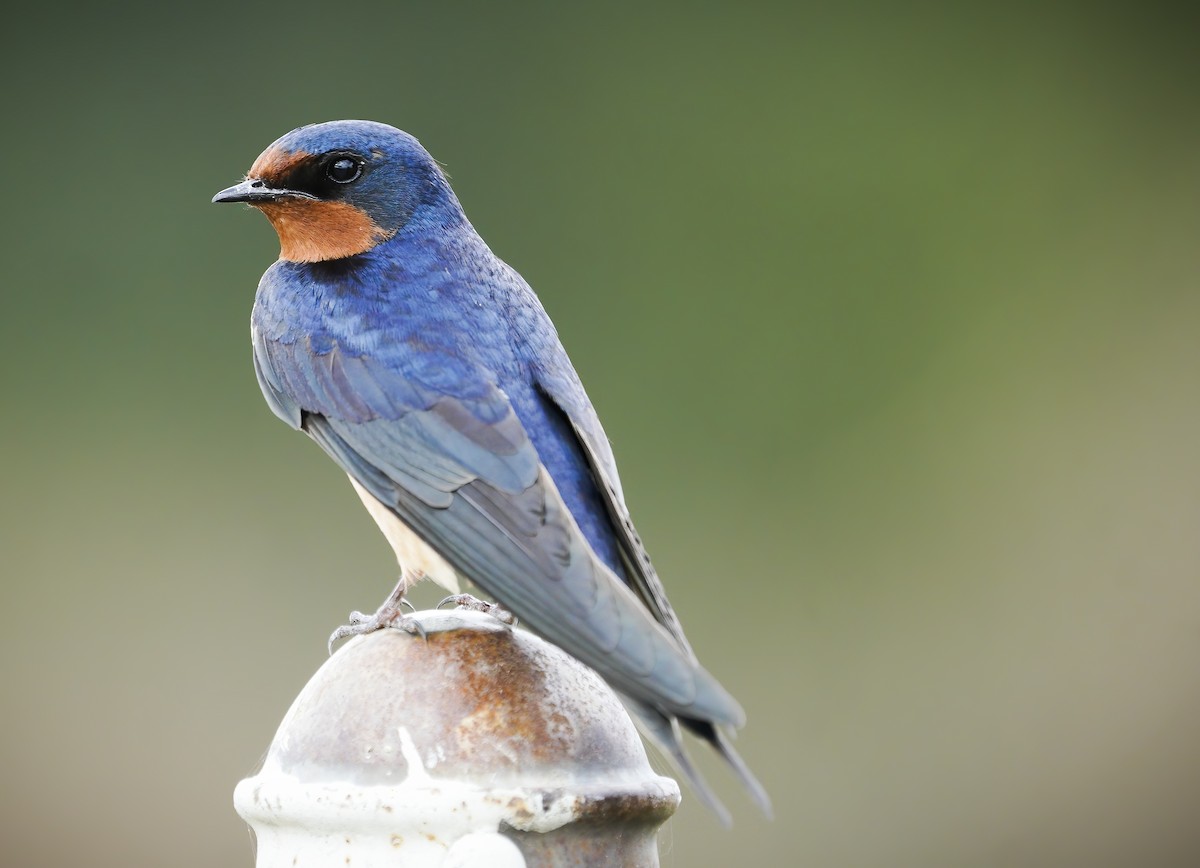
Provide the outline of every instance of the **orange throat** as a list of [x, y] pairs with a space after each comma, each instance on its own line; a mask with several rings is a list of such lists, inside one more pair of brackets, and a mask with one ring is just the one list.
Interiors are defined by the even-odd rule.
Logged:
[[313, 262], [344, 258], [365, 252], [391, 236], [364, 212], [346, 203], [295, 199], [283, 199], [273, 202], [256, 204], [272, 224], [280, 240], [280, 259], [298, 262]]

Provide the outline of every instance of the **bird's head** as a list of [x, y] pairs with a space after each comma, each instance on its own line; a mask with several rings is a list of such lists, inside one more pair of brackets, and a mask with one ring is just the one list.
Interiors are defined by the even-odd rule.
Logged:
[[213, 202], [245, 202], [264, 212], [280, 238], [281, 260], [311, 262], [338, 259], [363, 253], [396, 235], [419, 214], [442, 223], [461, 215], [458, 204], [436, 162], [413, 136], [393, 127], [371, 121], [345, 120], [299, 127], [274, 142], [257, 158], [243, 182], [216, 193]]

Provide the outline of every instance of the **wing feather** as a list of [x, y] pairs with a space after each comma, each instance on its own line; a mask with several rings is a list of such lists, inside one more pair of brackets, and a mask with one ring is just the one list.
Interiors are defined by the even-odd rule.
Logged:
[[458, 571], [510, 608], [530, 626], [601, 673], [618, 690], [666, 713], [699, 717], [736, 725], [743, 719], [740, 707], [591, 549], [504, 393], [480, 370], [470, 398], [450, 397], [406, 380], [398, 372], [367, 357], [347, 355], [332, 341], [315, 351], [310, 341], [278, 342], [255, 335], [255, 359], [268, 400], [320, 444], [358, 483], [393, 511]]
[[678, 618], [668, 600], [665, 589], [636, 530], [624, 499], [613, 453], [599, 420], [575, 379], [548, 379], [538, 384], [544, 400], [567, 419], [589, 463], [597, 488], [606, 507], [617, 538], [622, 561], [630, 586], [657, 621], [671, 633], [688, 655], [695, 657]]

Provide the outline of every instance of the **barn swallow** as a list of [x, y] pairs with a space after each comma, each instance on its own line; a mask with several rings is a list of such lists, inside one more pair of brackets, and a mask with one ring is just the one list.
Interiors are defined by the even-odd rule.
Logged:
[[731, 730], [745, 724], [740, 704], [699, 664], [629, 515], [609, 440], [546, 312], [524, 278], [493, 254], [467, 219], [441, 168], [413, 136], [388, 125], [364, 121], [338, 121], [301, 127], [276, 140], [256, 159], [244, 181], [215, 194], [213, 202], [245, 202], [263, 212], [278, 234], [281, 254], [258, 284], [252, 315], [253, 362], [262, 393], [277, 417], [311, 437], [342, 469], [394, 550], [402, 572], [396, 590], [373, 617], [358, 613], [334, 637], [402, 623], [400, 604], [408, 587], [426, 576], [457, 594], [463, 579], [484, 590], [534, 630], [595, 670], [620, 694], [648, 737], [675, 761], [703, 801], [728, 823], [728, 815], [685, 753], [681, 727], [709, 743], [730, 765], [764, 813], [771, 813], [767, 794], [729, 743]]

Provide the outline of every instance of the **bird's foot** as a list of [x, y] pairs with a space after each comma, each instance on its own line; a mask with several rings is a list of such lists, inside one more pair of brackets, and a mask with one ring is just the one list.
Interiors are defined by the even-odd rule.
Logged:
[[446, 597], [436, 605], [439, 609], [449, 603], [454, 603], [457, 608], [481, 612], [491, 615], [504, 624], [512, 626], [517, 624], [517, 619], [513, 614], [496, 603], [485, 602], [468, 594], [457, 594]]
[[402, 606], [406, 606], [412, 611], [414, 607], [405, 600], [391, 597], [375, 613], [369, 615], [359, 611], [352, 611], [349, 616], [349, 623], [338, 627], [331, 635], [328, 641], [328, 650], [331, 655], [334, 643], [343, 638], [371, 633], [384, 628], [391, 627], [418, 636], [427, 641], [425, 628], [414, 618], [404, 614]]

